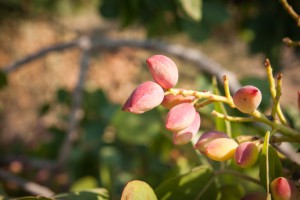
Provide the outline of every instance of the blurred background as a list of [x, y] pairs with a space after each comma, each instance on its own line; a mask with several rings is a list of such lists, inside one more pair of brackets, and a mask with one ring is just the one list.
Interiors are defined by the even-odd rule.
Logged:
[[[300, 39], [300, 28], [278, 1], [208, 0], [198, 1], [168, 0], [0, 0], [0, 80], [0, 169], [5, 173], [46, 186], [56, 193], [89, 188], [107, 188], [112, 199], [118, 199], [125, 184], [130, 180], [139, 179], [147, 182], [154, 188], [167, 178], [187, 171], [200, 164], [191, 144], [178, 147], [173, 146], [170, 133], [164, 129], [164, 117], [167, 111], [161, 107], [139, 116], [122, 112], [121, 107], [135, 87], [142, 82], [151, 79], [144, 60], [154, 54], [164, 54], [170, 57], [177, 63], [180, 73], [178, 87], [200, 90], [211, 90], [212, 73], [202, 72], [190, 62], [162, 52], [147, 48], [134, 48], [122, 45], [111, 48], [109, 41], [147, 41], [151, 39], [194, 49], [204, 54], [209, 58], [235, 74], [242, 85], [252, 84], [262, 89], [264, 95], [261, 109], [268, 112], [269, 96], [264, 65], [265, 58], [270, 58], [275, 73], [283, 73], [283, 91], [281, 102], [292, 126], [299, 128], [299, 115], [297, 111], [297, 92], [300, 88], [299, 48], [295, 47], [288, 47], [281, 41], [286, 36], [296, 41]], [[8, 196], [22, 196], [31, 194], [16, 182], [0, 176], [0, 186]], [[17, 69], [11, 69], [15, 62], [49, 47], [59, 48], [63, 44], [71, 45], [59, 50], [50, 51], [23, 64]], [[213, 128], [215, 120], [209, 115], [213, 107], [208, 107], [201, 111], [202, 121], [201, 132]], [[234, 126], [235, 133], [260, 134], [258, 130], [245, 124]], [[86, 55], [84, 51], [92, 45], [87, 38], [93, 38], [101, 42], [107, 42], [109, 47], [95, 48]], [[296, 12], [300, 13], [300, 2], [296, 0], [289, 0]], [[71, 42], [80, 40], [79, 49]], [[68, 134], [73, 139], [66, 139]]]

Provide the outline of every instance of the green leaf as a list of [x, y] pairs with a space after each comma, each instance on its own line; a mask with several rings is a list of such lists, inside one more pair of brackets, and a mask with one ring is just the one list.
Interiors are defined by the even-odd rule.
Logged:
[[146, 183], [142, 181], [136, 180], [129, 182], [125, 187], [122, 194], [121, 199], [122, 200], [139, 200], [143, 199], [152, 200], [157, 200], [157, 198], [152, 188]]
[[179, 0], [183, 8], [188, 16], [197, 21], [200, 21], [202, 17], [202, 0]]
[[150, 141], [154, 139], [155, 137], [159, 132], [161, 128], [162, 123], [161, 122], [161, 117], [157, 110], [152, 110], [147, 112], [140, 115], [136, 115], [131, 113], [120, 111], [116, 114], [113, 120], [113, 124], [117, 130], [117, 134], [118, 138], [125, 142], [132, 144], [148, 145]]
[[81, 178], [80, 179], [73, 183], [71, 187], [71, 191], [81, 191], [85, 189], [89, 189], [97, 187], [97, 181], [94, 177], [90, 176], [86, 176]]
[[4, 73], [4, 72], [0, 70], [0, 89], [5, 88], [3, 87], [7, 86], [8, 82], [6, 73]]
[[272, 181], [278, 177], [282, 176], [282, 166], [280, 160], [276, 151], [270, 144], [269, 146], [269, 140], [270, 134], [268, 131], [266, 134], [261, 156], [260, 161], [260, 165], [259, 174], [262, 185], [266, 188], [267, 192], [269, 191], [269, 186]]
[[186, 174], [175, 177], [168, 180], [160, 185], [155, 191], [157, 195], [158, 199], [162, 200], [171, 199], [197, 199], [199, 200], [216, 199], [218, 194], [215, 182], [214, 181], [214, 175], [211, 168], [204, 165], [197, 168]]
[[61, 194], [54, 196], [55, 199], [64, 200], [108, 200], [109, 198], [108, 192], [106, 189], [102, 188], [95, 188], [93, 189], [85, 190], [78, 192], [74, 192]]
[[220, 188], [221, 194], [221, 199], [224, 200], [238, 200], [242, 199], [244, 193], [244, 189], [241, 185], [237, 184], [235, 185], [227, 185]]

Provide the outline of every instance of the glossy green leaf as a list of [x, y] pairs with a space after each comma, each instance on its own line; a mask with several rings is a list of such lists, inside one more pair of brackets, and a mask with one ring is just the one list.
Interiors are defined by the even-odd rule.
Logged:
[[109, 198], [108, 192], [106, 189], [102, 188], [94, 188], [96, 189], [83, 190], [83, 191], [60, 194], [53, 197], [56, 199], [63, 200], [108, 200]]
[[183, 8], [187, 15], [193, 19], [193, 20], [200, 21], [202, 17], [202, 0], [180, 0], [180, 2]]
[[142, 181], [136, 180], [129, 182], [125, 187], [122, 194], [121, 200], [139, 200], [143, 199], [152, 200], [157, 200], [157, 198], [152, 188], [146, 183]]
[[156, 195], [157, 195], [158, 199], [162, 200], [173, 199], [196, 199], [200, 200], [215, 199], [217, 198], [218, 194], [216, 185], [214, 181], [214, 175], [211, 169], [207, 166], [203, 165], [183, 175], [178, 176], [170, 179], [160, 185], [155, 191]]
[[274, 179], [281, 176], [282, 174], [282, 166], [280, 160], [276, 151], [270, 144], [269, 146], [269, 137], [270, 133], [268, 131], [266, 134], [264, 143], [260, 159], [260, 165], [259, 174], [262, 185], [267, 189], [268, 192], [269, 185]]

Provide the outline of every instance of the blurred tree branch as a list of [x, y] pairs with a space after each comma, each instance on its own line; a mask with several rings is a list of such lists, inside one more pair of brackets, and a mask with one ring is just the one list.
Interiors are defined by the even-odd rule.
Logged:
[[[142, 48], [140, 49], [159, 51], [163, 52], [187, 61], [191, 62], [201, 71], [217, 77], [221, 84], [223, 81], [223, 75], [227, 75], [230, 82], [230, 86], [232, 91], [236, 91], [240, 86], [240, 85], [235, 75], [229, 71], [224, 69], [221, 65], [204, 54], [197, 49], [190, 48], [184, 47], [180, 45], [168, 44], [160, 41], [152, 40], [135, 40], [125, 39], [127, 40], [105, 38], [99, 37], [101, 38], [90, 38], [91, 44], [90, 50], [109, 50], [123, 47]], [[77, 40], [73, 41], [55, 45], [46, 48], [27, 56], [4, 67], [3, 70], [6, 73], [10, 73], [15, 70], [28, 63], [35, 60], [47, 55], [49, 53], [57, 51], [62, 51], [70, 48], [79, 47], [82, 45], [82, 37]]]
[[0, 169], [0, 179], [2, 179], [8, 182], [12, 182], [17, 185], [24, 190], [34, 195], [40, 195], [48, 197], [53, 195], [55, 193], [48, 188], [40, 185], [31, 181], [28, 181], [24, 179], [18, 177], [14, 175], [7, 171]]
[[59, 157], [57, 162], [58, 166], [64, 166], [68, 160], [69, 156], [71, 152], [73, 143], [78, 140], [78, 131], [77, 127], [80, 119], [80, 113], [82, 98], [83, 85], [84, 85], [86, 75], [88, 71], [89, 63], [89, 51], [91, 47], [91, 43], [90, 39], [86, 37], [82, 37], [78, 42], [79, 46], [82, 50], [81, 60], [80, 65], [80, 69], [77, 83], [72, 96], [72, 104], [71, 111], [69, 117], [69, 124], [68, 128], [67, 135], [61, 146]]

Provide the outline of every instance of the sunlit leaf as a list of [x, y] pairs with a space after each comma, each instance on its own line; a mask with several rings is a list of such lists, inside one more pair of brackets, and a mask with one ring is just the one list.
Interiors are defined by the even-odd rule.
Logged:
[[202, 0], [180, 0], [180, 2], [187, 15], [193, 19], [197, 21], [200, 21], [202, 17]]
[[143, 199], [152, 200], [157, 200], [157, 198], [152, 188], [146, 183], [142, 181], [136, 180], [129, 182], [125, 187], [122, 194], [121, 200], [139, 200]]
[[218, 195], [218, 191], [216, 185], [214, 181], [214, 175], [211, 168], [203, 165], [203, 166], [196, 168], [190, 172], [170, 179], [160, 185], [155, 191], [156, 195], [157, 195], [158, 199], [162, 200], [173, 199], [196, 199], [200, 200], [215, 199]]

